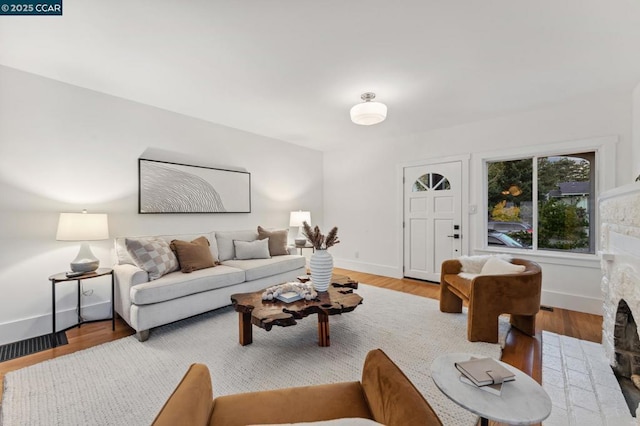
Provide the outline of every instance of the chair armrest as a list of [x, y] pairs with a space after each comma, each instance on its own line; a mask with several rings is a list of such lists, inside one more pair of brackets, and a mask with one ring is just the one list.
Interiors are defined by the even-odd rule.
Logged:
[[441, 268], [441, 277], [447, 274], [457, 274], [461, 272], [462, 266], [460, 262], [456, 259], [449, 259], [451, 260], [446, 260], [442, 263]]
[[382, 350], [377, 349], [369, 352], [365, 360], [362, 376], [362, 386], [371, 412], [375, 421], [388, 426], [421, 425], [442, 425], [440, 420], [427, 401], [400, 369]]
[[172, 394], [166, 402], [154, 420], [153, 426], [171, 426], [183, 424], [183, 425], [204, 426], [208, 425], [213, 405], [213, 397], [210, 373], [207, 367], [203, 364], [192, 364], [187, 372]]

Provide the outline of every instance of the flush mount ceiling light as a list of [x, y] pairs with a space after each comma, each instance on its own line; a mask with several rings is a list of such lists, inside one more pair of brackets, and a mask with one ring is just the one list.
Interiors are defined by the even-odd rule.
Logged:
[[353, 106], [350, 111], [351, 120], [356, 124], [363, 125], [371, 125], [379, 123], [386, 119], [387, 111], [387, 106], [383, 103], [372, 101], [375, 99], [376, 93], [368, 92], [361, 95], [361, 98], [364, 102]]

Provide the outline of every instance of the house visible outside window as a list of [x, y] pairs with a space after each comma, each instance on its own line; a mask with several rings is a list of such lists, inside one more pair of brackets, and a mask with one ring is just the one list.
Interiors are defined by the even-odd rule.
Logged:
[[556, 251], [593, 254], [595, 250], [595, 157], [595, 152], [586, 152], [565, 155], [539, 156], [503, 161], [487, 161], [487, 173], [488, 245], [524, 249]]

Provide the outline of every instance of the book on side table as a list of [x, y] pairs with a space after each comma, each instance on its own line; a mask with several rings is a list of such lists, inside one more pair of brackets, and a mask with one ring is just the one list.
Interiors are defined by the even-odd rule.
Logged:
[[464, 383], [478, 387], [483, 390], [497, 395], [501, 395], [502, 383], [515, 380], [515, 374], [503, 366], [495, 360], [491, 358], [472, 358], [470, 360], [455, 363], [456, 368], [462, 373], [460, 380]]
[[501, 395], [503, 383], [493, 384], [481, 386], [476, 385], [470, 380], [465, 376], [462, 373], [459, 378], [461, 382], [471, 386], [477, 389], [479, 389], [495, 395], [499, 396]]

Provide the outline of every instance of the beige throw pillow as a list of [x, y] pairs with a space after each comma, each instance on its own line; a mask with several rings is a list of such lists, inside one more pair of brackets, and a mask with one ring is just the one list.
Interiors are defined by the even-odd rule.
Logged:
[[288, 230], [276, 230], [270, 231], [258, 226], [257, 230], [258, 232], [258, 240], [269, 239], [269, 252], [271, 256], [288, 255], [287, 243], [288, 235]]
[[214, 267], [216, 262], [210, 250], [210, 243], [206, 237], [202, 236], [190, 242], [179, 240], [172, 240], [170, 246], [176, 255], [182, 272], [185, 273], [189, 273], [197, 270]]
[[129, 254], [137, 266], [147, 272], [150, 280], [155, 280], [166, 274], [174, 271], [178, 269], [178, 262], [176, 257], [166, 241], [160, 238], [125, 238], [125, 245]]

